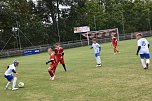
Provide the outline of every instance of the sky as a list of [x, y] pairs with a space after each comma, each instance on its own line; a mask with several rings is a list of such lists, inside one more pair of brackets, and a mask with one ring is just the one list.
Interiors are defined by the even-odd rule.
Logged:
[[[66, 9], [71, 8], [69, 6], [65, 6], [59, 5], [59, 8], [62, 9]], [[37, 0], [33, 0], [34, 2], [35, 4]]]

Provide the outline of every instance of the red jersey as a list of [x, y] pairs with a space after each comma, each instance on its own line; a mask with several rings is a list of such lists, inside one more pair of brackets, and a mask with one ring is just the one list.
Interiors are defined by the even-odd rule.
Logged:
[[57, 57], [61, 57], [63, 53], [63, 48], [61, 47], [57, 48], [55, 48], [55, 53]]
[[115, 45], [117, 44], [117, 38], [116, 37], [112, 37], [112, 44]]
[[53, 52], [50, 56], [50, 60], [52, 60], [51, 64], [49, 65], [53, 65], [56, 64], [56, 61], [54, 53]]

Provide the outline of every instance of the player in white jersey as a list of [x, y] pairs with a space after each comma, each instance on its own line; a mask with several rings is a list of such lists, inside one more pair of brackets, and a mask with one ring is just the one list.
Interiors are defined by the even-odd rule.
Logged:
[[[148, 39], [142, 38], [142, 34], [140, 33], [136, 33], [136, 39], [138, 40], [137, 43], [138, 49], [136, 55], [138, 55], [138, 52], [140, 54], [141, 62], [144, 69], [148, 69], [150, 62], [150, 54], [149, 49], [150, 45], [148, 41], [146, 40]], [[146, 60], [147, 61], [144, 60], [145, 58]]]
[[92, 44], [91, 49], [93, 48], [94, 49], [95, 59], [96, 57], [97, 66], [95, 67], [101, 67], [101, 61], [100, 56], [101, 46], [96, 42], [96, 38], [93, 38], [92, 42], [94, 43]]
[[13, 73], [17, 74], [16, 69], [17, 66], [18, 68], [19, 62], [15, 60], [15, 61], [12, 62], [14, 63], [8, 66], [6, 71], [4, 75], [4, 76], [7, 80], [8, 82], [5, 88], [6, 91], [13, 80], [12, 89], [13, 91], [18, 89], [19, 88], [15, 88], [17, 79], [17, 77], [15, 77], [14, 78]]

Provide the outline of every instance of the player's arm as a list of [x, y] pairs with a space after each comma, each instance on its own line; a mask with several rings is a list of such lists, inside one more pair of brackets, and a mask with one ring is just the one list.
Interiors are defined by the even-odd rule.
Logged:
[[64, 49], [62, 47], [62, 56], [64, 56]]
[[10, 66], [7, 66], [7, 70], [9, 67]]
[[62, 53], [62, 56], [64, 56], [64, 50]]
[[101, 51], [101, 46], [99, 46], [99, 51]]
[[12, 69], [12, 72], [16, 74], [17, 76], [18, 74], [15, 69]]
[[14, 73], [18, 73], [13, 69], [12, 72]]
[[146, 40], [148, 47], [149, 48], [150, 47], [150, 43]]
[[51, 61], [46, 62], [46, 65], [49, 63], [54, 61], [54, 59], [49, 60]]
[[141, 48], [141, 46], [138, 46], [138, 48], [136, 54], [137, 56]]
[[99, 51], [101, 51], [101, 47], [98, 43]]
[[148, 44], [148, 49], [150, 46], [150, 44]]

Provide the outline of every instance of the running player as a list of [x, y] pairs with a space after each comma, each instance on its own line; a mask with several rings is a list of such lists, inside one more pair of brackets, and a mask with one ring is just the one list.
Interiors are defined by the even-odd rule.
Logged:
[[96, 38], [93, 38], [92, 42], [93, 42], [91, 49], [93, 48], [94, 49], [95, 59], [96, 57], [97, 66], [95, 67], [101, 67], [102, 66], [101, 63], [100, 55], [101, 47], [96, 41]]
[[64, 51], [60, 44], [61, 43], [56, 43], [55, 48], [55, 53], [57, 64], [60, 62], [61, 63], [63, 67], [65, 72], [67, 71], [64, 60]]
[[[150, 45], [148, 41], [146, 40], [148, 39], [142, 38], [142, 34], [140, 33], [134, 33], [136, 34], [137, 44], [138, 47], [136, 55], [138, 56], [138, 52], [140, 54], [141, 62], [144, 69], [148, 69], [150, 62], [150, 54], [149, 49]], [[146, 60], [147, 61], [144, 60], [145, 58]]]
[[115, 37], [115, 33], [112, 32], [111, 35], [112, 39], [111, 37], [112, 43], [112, 44], [114, 51], [114, 55], [115, 55], [120, 52], [119, 51], [117, 48], [117, 37]]
[[[46, 62], [46, 64], [50, 63], [50, 67], [48, 68], [48, 71], [50, 75], [50, 80], [54, 80], [55, 79], [55, 71], [57, 66], [56, 59], [55, 59], [55, 56], [52, 49], [51, 48], [48, 49], [48, 52], [50, 56], [50, 60], [48, 62]], [[50, 63], [51, 62], [51, 63]]]
[[18, 74], [16, 71], [16, 67], [18, 67], [19, 63], [19, 62], [15, 60], [15, 61], [12, 62], [14, 63], [8, 66], [6, 71], [4, 75], [5, 79], [6, 78], [8, 82], [6, 85], [5, 89], [6, 91], [13, 80], [12, 89], [14, 91], [18, 89], [19, 88], [15, 88], [17, 79], [17, 77], [15, 77], [14, 78], [13, 73]]

